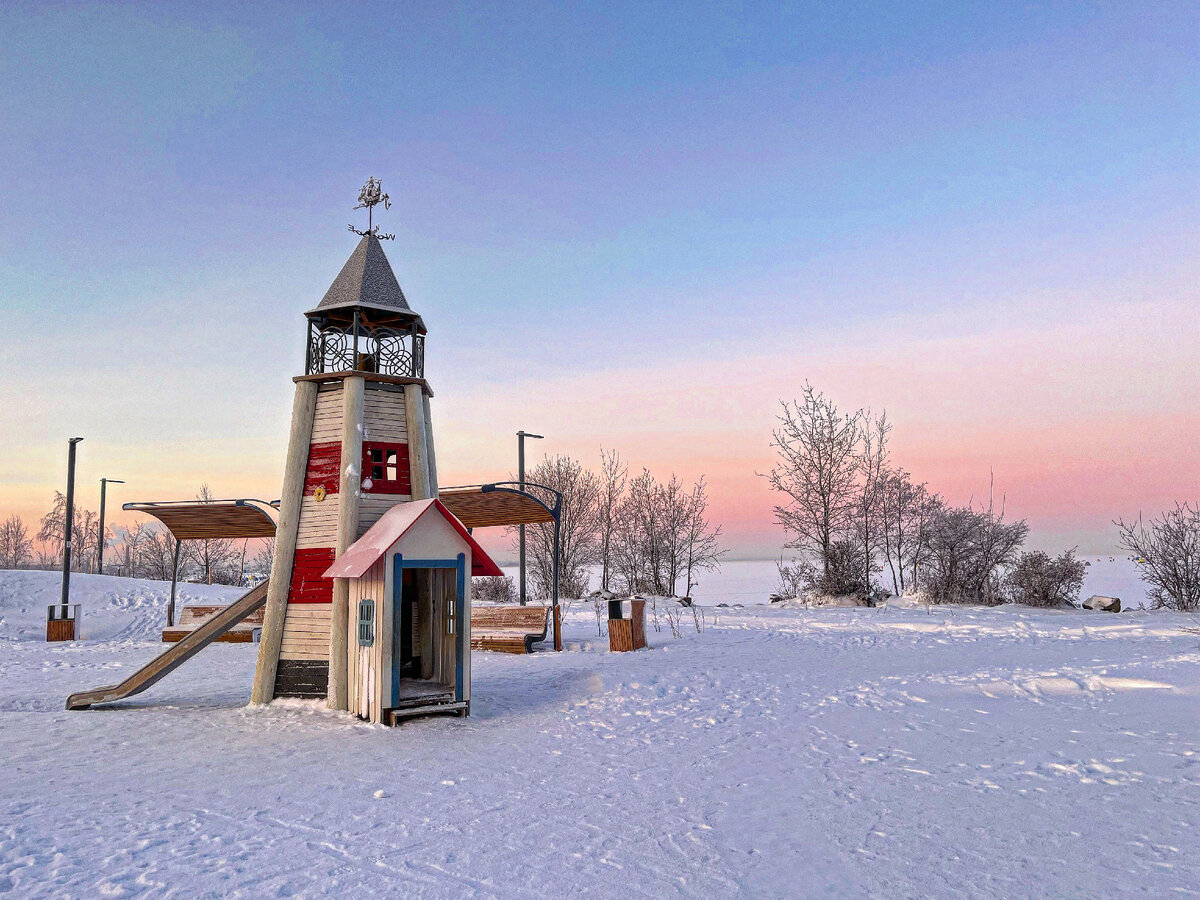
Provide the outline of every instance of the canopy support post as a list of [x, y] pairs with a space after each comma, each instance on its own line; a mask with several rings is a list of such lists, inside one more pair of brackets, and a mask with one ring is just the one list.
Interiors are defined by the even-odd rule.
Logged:
[[552, 609], [554, 632], [554, 645], [556, 651], [562, 651], [561, 616], [559, 605], [560, 553], [560, 518], [561, 496], [559, 494], [559, 501], [556, 505], [554, 520], [554, 551], [553, 558]]
[[176, 538], [176, 543], [174, 554], [170, 595], [167, 611], [168, 627], [174, 627], [174, 617], [176, 602], [176, 592], [182, 541]]

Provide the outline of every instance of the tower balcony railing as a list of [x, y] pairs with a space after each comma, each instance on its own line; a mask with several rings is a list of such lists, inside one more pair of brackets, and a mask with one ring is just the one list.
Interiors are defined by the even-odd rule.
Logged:
[[353, 325], [329, 324], [319, 327], [310, 320], [306, 356], [306, 375], [359, 370], [404, 377], [424, 378], [424, 349], [425, 337], [414, 330], [380, 326], [370, 326], [360, 322]]

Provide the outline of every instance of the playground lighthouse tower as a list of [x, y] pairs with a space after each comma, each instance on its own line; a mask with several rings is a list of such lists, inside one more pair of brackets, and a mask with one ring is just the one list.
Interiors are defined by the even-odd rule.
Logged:
[[347, 709], [347, 637], [354, 632], [346, 580], [322, 578], [323, 572], [395, 503], [438, 496], [430, 417], [430, 390], [424, 378], [425, 326], [420, 316], [410, 308], [380, 243], [391, 238], [371, 222], [376, 204], [391, 205], [376, 179], [367, 180], [356, 207], [368, 209], [368, 230], [357, 231], [359, 242], [319, 304], [306, 314], [305, 374], [293, 378], [296, 385], [274, 555], [252, 699], [263, 704], [279, 696], [327, 699], [332, 708]]

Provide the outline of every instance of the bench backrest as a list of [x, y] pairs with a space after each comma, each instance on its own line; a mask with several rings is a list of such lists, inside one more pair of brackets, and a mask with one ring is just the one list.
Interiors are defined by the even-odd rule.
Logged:
[[[227, 607], [223, 605], [192, 605], [183, 608], [180, 615], [178, 626], [193, 626], [201, 624], [209, 618]], [[239, 624], [243, 627], [259, 627], [264, 623], [265, 605], [253, 613]]]
[[473, 607], [471, 611], [471, 623], [473, 628], [504, 628], [519, 629], [534, 633], [544, 632], [550, 607], [546, 606], [508, 606], [484, 607]]

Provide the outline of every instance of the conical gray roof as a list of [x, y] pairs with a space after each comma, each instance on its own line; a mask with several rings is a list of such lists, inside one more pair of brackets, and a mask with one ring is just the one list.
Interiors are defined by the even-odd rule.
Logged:
[[406, 313], [416, 317], [409, 306], [378, 238], [369, 233], [361, 239], [317, 307], [309, 315], [358, 306], [391, 312]]

